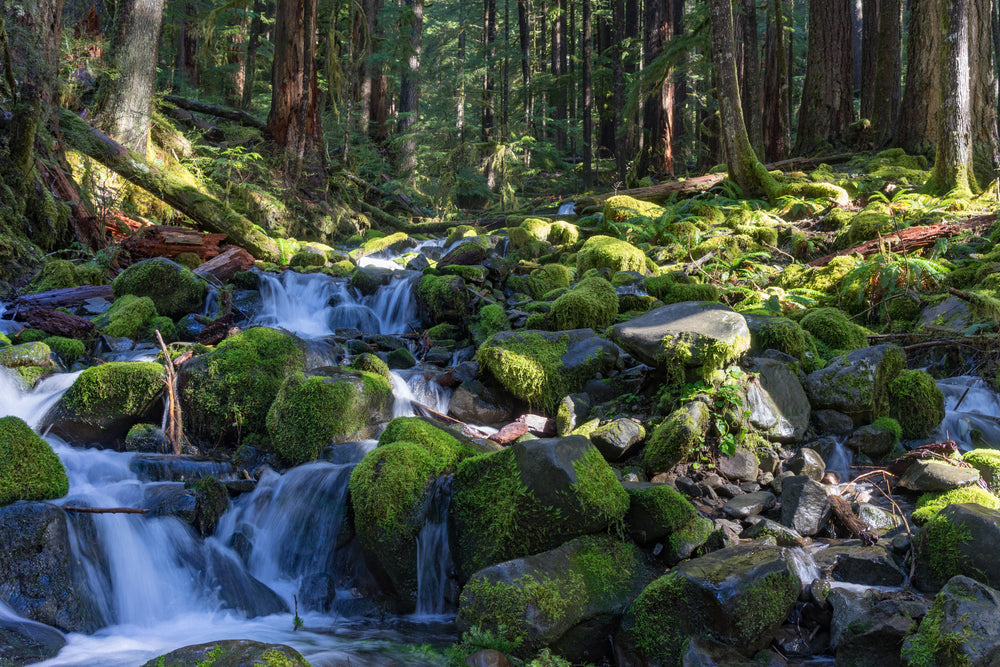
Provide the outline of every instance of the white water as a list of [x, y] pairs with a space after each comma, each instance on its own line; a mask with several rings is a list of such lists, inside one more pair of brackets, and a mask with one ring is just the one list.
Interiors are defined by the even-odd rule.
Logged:
[[926, 441], [930, 442], [948, 439], [955, 440], [964, 452], [983, 445], [1000, 449], [1000, 394], [994, 392], [981, 377], [963, 376], [939, 380], [936, 385], [944, 392], [946, 414], [942, 423]]
[[559, 205], [557, 213], [559, 215], [573, 215], [575, 212], [575, 202], [566, 202]]
[[424, 619], [444, 616], [448, 610], [448, 604], [444, 593], [449, 585], [448, 578], [452, 565], [448, 541], [447, 522], [447, 513], [451, 497], [449, 479], [440, 479], [435, 486], [434, 495], [426, 522], [417, 539], [418, 587], [415, 616]]

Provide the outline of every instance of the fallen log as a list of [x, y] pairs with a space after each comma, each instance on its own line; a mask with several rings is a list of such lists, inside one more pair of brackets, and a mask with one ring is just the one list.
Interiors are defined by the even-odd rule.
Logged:
[[161, 170], [150, 164], [141, 156], [119, 144], [65, 108], [58, 111], [62, 140], [70, 146], [107, 167], [128, 181], [142, 188], [189, 217], [200, 227], [210, 232], [227, 234], [234, 244], [244, 247], [257, 258], [275, 262], [281, 260], [277, 243], [248, 219], [233, 211], [209, 191], [196, 185], [197, 180], [193, 175], [179, 167], [172, 170]]
[[[675, 195], [679, 197], [690, 197], [708, 190], [724, 181], [728, 175], [723, 173], [699, 176], [680, 181], [674, 181], [650, 186], [617, 191], [589, 197], [585, 197], [576, 202], [576, 209], [578, 213], [587, 207], [598, 204], [615, 195], [626, 195], [640, 200], [660, 203]], [[854, 154], [837, 154], [825, 156], [808, 158], [793, 158], [768, 164], [764, 167], [769, 170], [797, 170], [804, 169], [824, 163], [833, 164], [849, 160]]]
[[31, 328], [41, 330], [51, 335], [69, 338], [81, 338], [90, 335], [95, 329], [94, 323], [88, 319], [57, 310], [37, 307], [25, 307], [17, 310], [14, 315], [14, 319], [25, 323]]
[[200, 265], [193, 270], [195, 274], [203, 276], [209, 275], [213, 276], [224, 283], [234, 276], [237, 272], [250, 269], [254, 266], [255, 261], [252, 255], [243, 248], [233, 246], [216, 256]]
[[416, 415], [436, 424], [449, 428], [459, 428], [465, 436], [473, 438], [486, 439], [487, 437], [486, 433], [475, 427], [459, 420], [434, 410], [414, 400], [411, 404], [413, 410]]
[[947, 238], [963, 232], [990, 225], [997, 221], [996, 213], [974, 217], [962, 222], [949, 222], [932, 225], [912, 227], [833, 253], [812, 261], [808, 266], [823, 267], [836, 257], [858, 253], [866, 257], [880, 252], [884, 249], [894, 252], [907, 252], [933, 246], [939, 238]]
[[194, 253], [204, 261], [218, 256], [221, 252], [220, 243], [228, 237], [226, 233], [204, 233], [197, 230], [177, 226], [157, 225], [140, 229], [137, 234], [124, 239], [121, 244], [122, 248], [128, 251], [133, 259], [159, 257], [175, 258], [182, 253]]
[[267, 129], [266, 123], [257, 119], [246, 111], [217, 106], [171, 95], [161, 95], [163, 100], [185, 110], [221, 118], [263, 131]]
[[25, 307], [48, 308], [74, 308], [93, 298], [104, 298], [110, 301], [114, 298], [111, 284], [98, 286], [88, 285], [75, 287], [54, 289], [39, 293], [19, 296], [11, 303], [10, 308], [15, 309]]
[[97, 514], [148, 514], [150, 510], [146, 509], [117, 507], [115, 508], [95, 508], [79, 506], [67, 506], [61, 508], [66, 511], [82, 513]]
[[830, 495], [828, 499], [831, 506], [835, 523], [847, 533], [850, 538], [860, 539], [865, 546], [871, 546], [877, 543], [878, 538], [869, 525], [858, 517], [847, 500], [840, 495]]

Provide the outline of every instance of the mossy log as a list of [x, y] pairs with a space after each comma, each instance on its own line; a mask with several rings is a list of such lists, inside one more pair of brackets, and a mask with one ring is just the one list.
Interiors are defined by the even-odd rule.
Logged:
[[25, 307], [52, 308], [73, 308], [79, 306], [89, 299], [104, 298], [110, 301], [114, 299], [112, 285], [85, 285], [73, 287], [53, 289], [35, 294], [28, 294], [17, 297], [11, 305], [12, 311]]
[[866, 257], [887, 250], [895, 252], [905, 252], [933, 246], [939, 238], [948, 238], [963, 232], [992, 225], [998, 220], [996, 213], [971, 218], [962, 222], [946, 222], [933, 225], [921, 226], [899, 230], [889, 235], [868, 241], [859, 245], [833, 253], [810, 262], [809, 266], [824, 266], [836, 257], [858, 253]]
[[412, 234], [434, 234], [444, 232], [460, 223], [452, 221], [445, 221], [418, 223], [408, 222], [395, 217], [376, 207], [359, 200], [356, 205], [362, 212], [371, 216], [378, 226], [387, 227]]
[[205, 190], [191, 174], [182, 169], [159, 170], [136, 153], [124, 147], [68, 110], [63, 109], [58, 112], [63, 142], [100, 163], [132, 183], [142, 188], [189, 217], [202, 228], [210, 232], [227, 234], [231, 242], [245, 248], [259, 259], [274, 262], [280, 261], [280, 252], [275, 241], [248, 219], [234, 212], [216, 197]]
[[211, 275], [224, 282], [232, 278], [237, 272], [250, 269], [254, 264], [254, 258], [245, 249], [237, 247], [230, 247], [222, 253], [193, 269], [194, 274], [203, 276]]
[[90, 335], [94, 330], [95, 326], [93, 322], [87, 319], [57, 310], [34, 307], [29, 307], [18, 310], [15, 314], [16, 320], [27, 324], [30, 328], [42, 330], [51, 335], [72, 338], [81, 338]]
[[257, 119], [245, 111], [212, 105], [171, 95], [163, 95], [162, 100], [185, 110], [221, 118], [266, 132], [266, 123]]
[[221, 254], [220, 244], [229, 235], [225, 233], [204, 233], [183, 227], [158, 225], [143, 228], [136, 234], [125, 239], [121, 245], [135, 258], [144, 258], [161, 257], [174, 258], [183, 253], [195, 253], [204, 261]]
[[[644, 201], [662, 203], [674, 195], [681, 197], [690, 197], [706, 191], [719, 184], [727, 178], [727, 173], [716, 173], [690, 178], [685, 180], [663, 183], [651, 186], [623, 190], [582, 198], [577, 201], [576, 209], [579, 213], [589, 206], [599, 204], [612, 196], [625, 195]], [[848, 161], [854, 154], [837, 154], [811, 158], [793, 158], [764, 165], [767, 170], [800, 170], [816, 166], [823, 163], [834, 164]]]

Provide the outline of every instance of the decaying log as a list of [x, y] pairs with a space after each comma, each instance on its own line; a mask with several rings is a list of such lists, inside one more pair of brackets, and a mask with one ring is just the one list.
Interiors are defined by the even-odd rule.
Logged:
[[182, 253], [194, 253], [204, 261], [218, 256], [221, 252], [220, 243], [228, 237], [226, 233], [204, 233], [196, 230], [175, 226], [157, 225], [140, 229], [138, 233], [123, 240], [122, 247], [129, 252], [133, 259], [159, 257], [175, 258]]
[[93, 298], [105, 298], [109, 301], [113, 299], [112, 286], [108, 285], [93, 286], [86, 285], [75, 287], [54, 289], [39, 293], [19, 296], [11, 304], [11, 309], [16, 309], [24, 307], [47, 308], [74, 308]]
[[865, 546], [872, 546], [878, 541], [878, 537], [867, 524], [855, 514], [849, 502], [840, 495], [832, 495], [828, 497], [833, 513], [833, 519], [851, 538], [860, 539]]
[[[576, 211], [580, 212], [586, 207], [598, 204], [615, 195], [626, 195], [640, 200], [661, 203], [675, 195], [679, 197], [690, 197], [706, 191], [726, 180], [727, 173], [702, 175], [681, 181], [676, 181], [649, 186], [624, 190], [583, 198], [576, 202]], [[797, 170], [804, 169], [824, 163], [833, 164], [849, 160], [854, 154], [838, 154], [812, 158], [794, 158], [764, 165], [769, 170]]]
[[416, 415], [428, 421], [451, 429], [458, 428], [466, 436], [471, 438], [486, 439], [488, 434], [473, 426], [454, 418], [434, 410], [416, 401], [412, 401], [411, 404], [413, 410]]
[[894, 252], [907, 252], [933, 246], [939, 238], [948, 238], [963, 232], [991, 225], [997, 221], [997, 214], [989, 214], [972, 218], [962, 222], [948, 222], [925, 226], [911, 227], [825, 256], [810, 262], [810, 266], [824, 266], [836, 257], [858, 253], [866, 257], [880, 252], [884, 249]]
[[277, 243], [248, 219], [235, 212], [210, 192], [197, 186], [194, 177], [182, 169], [163, 171], [148, 163], [143, 157], [124, 147], [68, 110], [58, 110], [62, 139], [68, 145], [88, 156], [188, 216], [200, 227], [210, 232], [227, 234], [232, 242], [247, 249], [257, 258], [269, 261], [280, 261], [280, 254]]
[[146, 509], [132, 508], [96, 508], [77, 506], [63, 506], [62, 510], [80, 513], [99, 514], [148, 514], [150, 510]]
[[88, 319], [69, 314], [58, 310], [35, 307], [22, 307], [15, 312], [14, 319], [26, 323], [30, 328], [42, 330], [51, 335], [72, 338], [80, 338], [85, 337], [92, 333], [95, 327], [94, 323]]
[[195, 337], [195, 342], [205, 345], [214, 345], [222, 341], [230, 335], [230, 329], [233, 327], [235, 320], [232, 312], [229, 312], [208, 323]]
[[163, 95], [162, 99], [167, 102], [185, 110], [204, 114], [226, 119], [234, 122], [266, 132], [266, 123], [257, 119], [245, 111], [212, 105], [171, 95]]
[[225, 251], [200, 265], [193, 270], [195, 274], [203, 276], [211, 275], [223, 282], [227, 281], [239, 271], [247, 270], [253, 267], [255, 260], [251, 254], [242, 248], [234, 246], [226, 249]]
[[489, 440], [501, 444], [505, 445], [516, 440], [529, 432], [528, 425], [522, 422], [513, 422], [504, 426], [497, 432], [489, 436]]
[[[946, 440], [938, 443], [929, 443], [917, 447], [891, 462], [886, 467], [887, 472], [900, 478], [915, 461], [925, 459], [942, 459], [950, 457], [959, 451], [956, 441]], [[957, 461], [952, 463], [957, 465]]]

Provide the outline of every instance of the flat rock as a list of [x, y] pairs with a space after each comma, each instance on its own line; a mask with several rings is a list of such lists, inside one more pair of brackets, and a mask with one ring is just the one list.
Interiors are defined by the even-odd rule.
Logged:
[[781, 494], [782, 504], [781, 523], [796, 530], [802, 535], [809, 536], [819, 533], [831, 515], [832, 510], [824, 486], [804, 475], [788, 477], [783, 481]]
[[737, 449], [732, 456], [720, 456], [717, 468], [722, 475], [731, 480], [750, 481], [756, 480], [759, 471], [759, 467], [755, 453], [745, 449]]
[[832, 409], [851, 416], [856, 426], [872, 422], [881, 403], [885, 401], [886, 384], [906, 365], [905, 353], [900, 347], [893, 345], [879, 345], [855, 350], [835, 359], [826, 367], [809, 374], [806, 379], [805, 388], [813, 409]]
[[723, 512], [728, 516], [735, 518], [742, 519], [754, 515], [760, 514], [772, 508], [776, 505], [777, 501], [776, 497], [771, 492], [765, 491], [757, 491], [759, 492], [742, 494], [734, 497], [725, 503], [723, 507]]
[[980, 477], [979, 471], [973, 468], [961, 468], [938, 461], [928, 460], [918, 460], [910, 465], [899, 482], [901, 486], [912, 491], [924, 492], [929, 491], [940, 491], [969, 486], [976, 483]]
[[747, 407], [750, 411], [749, 421], [769, 440], [784, 443], [800, 442], [808, 427], [811, 407], [808, 398], [797, 375], [784, 363], [775, 359], [755, 358], [753, 362], [753, 370], [757, 375], [757, 380], [748, 385], [746, 395]]

